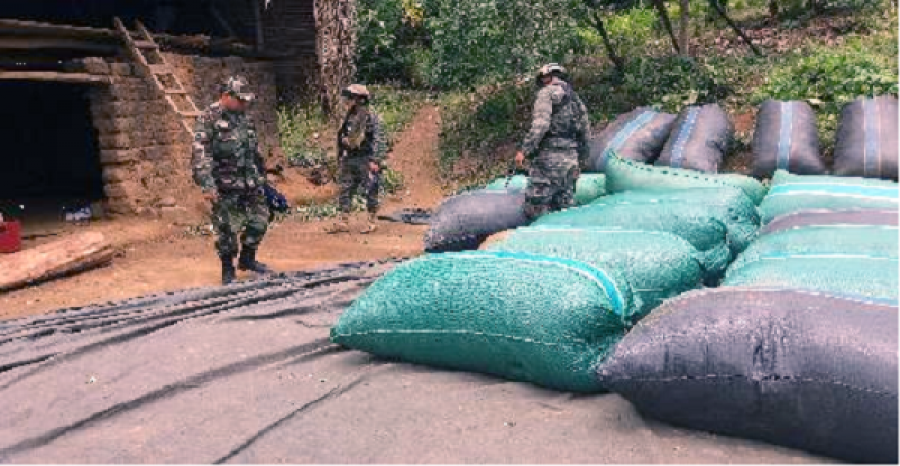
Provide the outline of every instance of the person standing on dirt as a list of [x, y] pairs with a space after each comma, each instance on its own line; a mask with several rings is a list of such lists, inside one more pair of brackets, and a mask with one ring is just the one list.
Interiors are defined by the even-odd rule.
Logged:
[[241, 247], [238, 268], [259, 273], [272, 273], [271, 269], [256, 260], [257, 250], [268, 228], [269, 212], [263, 188], [267, 182], [264, 162], [258, 148], [257, 133], [253, 122], [246, 112], [247, 107], [256, 96], [247, 92], [248, 82], [244, 76], [235, 76], [227, 79], [222, 86], [219, 101], [210, 105], [199, 118], [195, 128], [192, 155], [193, 179], [201, 188], [206, 200], [212, 203], [212, 222], [218, 236], [215, 246], [222, 263], [222, 284], [228, 284], [235, 280], [236, 273], [233, 261], [238, 252], [237, 233], [241, 233]]
[[349, 232], [349, 219], [353, 194], [361, 187], [365, 187], [368, 216], [368, 223], [361, 233], [369, 233], [375, 230], [376, 215], [379, 205], [378, 197], [381, 171], [385, 168], [384, 159], [385, 145], [384, 136], [378, 115], [369, 108], [371, 95], [364, 85], [352, 84], [341, 92], [347, 109], [347, 114], [338, 132], [337, 145], [337, 156], [340, 167], [340, 179], [341, 191], [339, 199], [341, 217], [330, 231], [335, 232]]
[[536, 83], [539, 89], [534, 107], [531, 127], [515, 156], [516, 165], [521, 168], [526, 157], [532, 162], [529, 173], [530, 185], [526, 191], [525, 214], [532, 220], [546, 213], [559, 210], [573, 205], [575, 185], [580, 174], [580, 168], [586, 161], [589, 155], [589, 121], [586, 107], [566, 79], [565, 70], [556, 63], [543, 66], [538, 72]]

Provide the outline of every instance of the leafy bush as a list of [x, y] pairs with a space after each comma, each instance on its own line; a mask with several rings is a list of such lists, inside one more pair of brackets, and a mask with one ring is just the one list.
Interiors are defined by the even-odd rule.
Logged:
[[400, 82], [406, 84], [413, 84], [414, 76], [421, 63], [417, 60], [422, 58], [421, 52], [427, 44], [424, 27], [424, 11], [420, 5], [410, 0], [360, 0], [357, 11], [358, 22], [357, 59], [357, 79], [364, 82], [375, 83]]
[[277, 123], [280, 139], [280, 144], [286, 155], [293, 163], [306, 166], [317, 166], [323, 164], [327, 154], [313, 140], [313, 135], [317, 133], [322, 137], [327, 128], [326, 118], [318, 106], [303, 107], [299, 106], [277, 108]]
[[[627, 57], [646, 55], [646, 47], [651, 41], [662, 40], [657, 30], [659, 20], [656, 11], [650, 8], [644, 8], [638, 7], [617, 13], [606, 18], [604, 22], [607, 32], [613, 42], [617, 52], [620, 56]], [[664, 41], [669, 41], [667, 36]]]
[[841, 109], [846, 104], [858, 98], [889, 94], [897, 96], [898, 90], [896, 35], [887, 46], [869, 43], [864, 44], [858, 40], [852, 40], [844, 47], [836, 48], [818, 47], [803, 51], [798, 56], [783, 60], [768, 77], [765, 84], [754, 93], [752, 103], [758, 104], [767, 99], [808, 101], [816, 107], [822, 147], [827, 154], [831, 151]]
[[426, 4], [426, 27], [431, 38], [434, 63], [431, 73], [431, 83], [444, 88], [463, 88], [491, 82], [517, 74], [531, 74], [542, 64], [549, 62], [561, 62], [572, 56], [580, 46], [576, 19], [585, 8], [582, 0], [429, 0]]

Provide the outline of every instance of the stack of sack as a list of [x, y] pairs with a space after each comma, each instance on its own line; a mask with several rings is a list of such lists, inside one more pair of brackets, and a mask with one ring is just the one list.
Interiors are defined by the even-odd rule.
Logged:
[[681, 426], [766, 441], [855, 462], [897, 463], [898, 359], [898, 185], [892, 182], [859, 178], [793, 175], [777, 170], [770, 191], [760, 206], [764, 224], [759, 236], [729, 268], [721, 288], [686, 293], [663, 304], [622, 339], [610, 356], [597, 369], [602, 386], [627, 398], [642, 414]]
[[[627, 330], [665, 301], [719, 279], [732, 259], [749, 245], [756, 236], [760, 221], [755, 204], [741, 188], [762, 189], [755, 180], [722, 175], [722, 183], [712, 174], [686, 183], [676, 169], [649, 167], [653, 172], [652, 180], [641, 188], [600, 197], [589, 204], [542, 216], [529, 227], [519, 227], [481, 251], [459, 251], [431, 254], [402, 264], [380, 279], [344, 313], [332, 332], [333, 342], [382, 356], [441, 367], [486, 373], [566, 391], [597, 392], [605, 390], [595, 373]], [[618, 176], [633, 176], [626, 162], [610, 152], [607, 161], [607, 182]], [[482, 192], [510, 194], [511, 190]]]
[[[612, 391], [631, 401], [642, 414], [685, 427], [763, 440], [851, 461], [897, 462], [898, 184], [876, 179], [825, 176], [811, 109], [800, 102], [767, 102], [761, 111], [755, 142], [757, 177], [772, 177], [770, 187], [749, 176], [718, 173], [734, 129], [717, 105], [689, 107], [677, 117], [642, 108], [618, 118], [592, 145], [590, 168], [598, 173], [579, 181], [579, 206], [543, 216], [528, 226], [522, 210], [527, 177], [500, 179], [480, 190], [449, 198], [439, 209], [426, 236], [426, 251], [437, 252], [401, 264], [378, 281], [344, 313], [331, 332], [334, 343], [407, 362], [485, 373], [559, 390], [590, 393]], [[891, 159], [882, 126], [870, 123], [888, 104], [861, 104], [867, 134], [861, 166], [866, 176], [885, 177]], [[840, 127], [856, 126], [854, 112], [847, 110]], [[489, 235], [507, 230], [502, 237], [473, 252]]]
[[[878, 96], [873, 98], [859, 99], [846, 105], [842, 110], [835, 140], [833, 174], [837, 176], [883, 179], [898, 181], [898, 100], [891, 96]], [[758, 178], [770, 178], [778, 169], [799, 175], [824, 175], [830, 172], [821, 156], [815, 111], [806, 103], [801, 101], [782, 101], [768, 100], [762, 104], [758, 113], [753, 142], [753, 175]]]
[[[900, 191], [897, 184], [889, 181], [844, 177], [792, 175], [779, 170], [773, 178], [771, 190], [760, 207], [763, 223], [785, 224], [785, 215], [795, 225], [778, 228], [770, 227], [730, 268], [723, 284], [727, 286], [771, 286], [809, 289], [828, 293], [895, 302], [898, 298], [898, 235], [896, 223], [885, 226], [884, 210], [897, 210]], [[817, 223], [802, 222], [805, 212], [811, 210]], [[847, 223], [847, 213], [855, 214], [855, 223]], [[865, 217], [871, 217], [877, 224], [865, 224]]]

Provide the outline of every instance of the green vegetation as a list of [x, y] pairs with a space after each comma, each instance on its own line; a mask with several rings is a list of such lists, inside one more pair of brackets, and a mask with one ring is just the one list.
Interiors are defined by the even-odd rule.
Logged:
[[[774, 27], [780, 36], [769, 43], [763, 42], [764, 57], [757, 57], [744, 45], [716, 48], [716, 39], [724, 36], [737, 41], [732, 32], [710, 22], [695, 36], [703, 51], [693, 58], [674, 56], [669, 39], [649, 9], [636, 8], [606, 17], [606, 27], [626, 62], [621, 72], [610, 66], [597, 33], [585, 28], [580, 30], [581, 37], [595, 55], [568, 62], [576, 88], [588, 107], [593, 123], [600, 125], [638, 106], [648, 105], [670, 112], [678, 112], [687, 105], [717, 102], [734, 116], [752, 113], [764, 99], [807, 100], [814, 105], [819, 115], [820, 133], [825, 156], [830, 156], [841, 106], [861, 96], [898, 93], [898, 58], [896, 9], [866, 9], [844, 13], [838, 17], [817, 19], [811, 16], [784, 22]], [[445, 176], [463, 185], [471, 185], [502, 175], [507, 166], [509, 153], [503, 159], [496, 149], [518, 141], [527, 129], [534, 89], [533, 85], [507, 80], [476, 93], [445, 93], [442, 98], [443, 108], [442, 165]], [[752, 126], [739, 133], [736, 149], [746, 151], [752, 135]], [[830, 29], [842, 32], [838, 36], [818, 37], [808, 32]], [[734, 16], [759, 16], [758, 4], [755, 10]], [[453, 169], [462, 162], [465, 169]], [[759, 24], [758, 18], [747, 23]], [[706, 23], [695, 21], [699, 28]]]

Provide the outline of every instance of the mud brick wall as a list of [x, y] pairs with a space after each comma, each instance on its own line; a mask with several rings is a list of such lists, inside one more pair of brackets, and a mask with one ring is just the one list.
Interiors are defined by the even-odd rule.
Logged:
[[251, 61], [236, 57], [215, 58], [169, 53], [164, 53], [167, 62], [175, 67], [176, 73], [201, 110], [219, 99], [219, 86], [230, 76], [240, 74], [247, 77], [251, 86], [251, 91], [257, 95], [257, 101], [247, 110], [255, 122], [259, 135], [261, 152], [267, 156], [273, 148], [278, 147], [276, 80], [273, 66], [270, 62]]
[[[106, 211], [112, 214], [147, 214], [155, 216], [177, 206], [189, 206], [199, 198], [199, 191], [193, 184], [190, 165], [192, 136], [180, 126], [180, 118], [169, 106], [153, 85], [140, 75], [131, 64], [118, 59], [87, 58], [76, 64], [81, 72], [108, 77], [108, 85], [95, 87], [91, 92], [91, 111], [99, 146], [106, 198]], [[182, 82], [201, 110], [218, 98], [217, 85], [228, 75], [242, 73], [250, 79], [259, 97], [251, 112], [257, 123], [263, 155], [267, 155], [277, 144], [277, 116], [275, 108], [275, 94], [274, 75], [264, 63], [246, 63], [240, 58], [213, 58], [167, 54], [166, 59], [174, 67]]]

